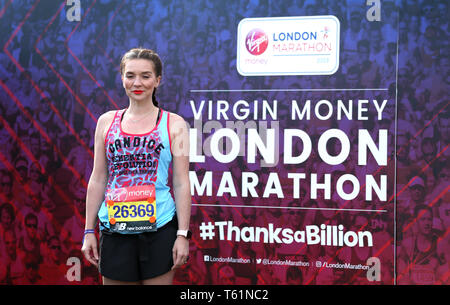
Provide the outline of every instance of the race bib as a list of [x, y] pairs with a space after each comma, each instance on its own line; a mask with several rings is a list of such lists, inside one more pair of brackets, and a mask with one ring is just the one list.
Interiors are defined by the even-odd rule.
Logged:
[[156, 207], [155, 188], [153, 184], [149, 185], [137, 186], [114, 189], [107, 190], [106, 202], [108, 213], [108, 218], [111, 231], [122, 233], [134, 233], [151, 232], [156, 231], [156, 226], [157, 214]]

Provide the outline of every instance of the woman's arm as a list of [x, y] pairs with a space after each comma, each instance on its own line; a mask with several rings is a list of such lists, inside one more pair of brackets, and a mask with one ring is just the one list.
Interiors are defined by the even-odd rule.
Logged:
[[[173, 188], [174, 198], [176, 206], [178, 225], [178, 230], [188, 230], [190, 221], [191, 211], [191, 200], [189, 174], [189, 137], [187, 125], [183, 118], [175, 114], [170, 113], [169, 130], [171, 138], [171, 147], [173, 163]], [[189, 252], [189, 242], [184, 236], [177, 236], [173, 249], [174, 268], [181, 266], [182, 264], [186, 262]]]
[[[97, 216], [100, 205], [103, 201], [108, 176], [105, 146], [104, 142], [106, 129], [111, 123], [113, 115], [111, 111], [99, 117], [95, 133], [94, 156], [94, 161], [93, 170], [88, 183], [86, 203], [86, 215], [85, 230], [91, 229], [95, 229], [97, 220]], [[97, 240], [95, 234], [86, 234], [83, 242], [82, 251], [88, 261], [97, 266], [98, 260]]]

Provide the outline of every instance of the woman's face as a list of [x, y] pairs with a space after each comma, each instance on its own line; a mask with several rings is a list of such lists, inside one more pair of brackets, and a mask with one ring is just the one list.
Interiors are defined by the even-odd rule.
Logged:
[[131, 59], [126, 62], [123, 73], [122, 78], [123, 86], [125, 89], [127, 95], [133, 100], [138, 101], [152, 99], [152, 94], [154, 89], [158, 87], [162, 76], [157, 76], [155, 70], [153, 62], [149, 60], [145, 59]]
[[4, 228], [10, 228], [12, 223], [12, 219], [10, 215], [7, 211], [3, 210], [0, 216], [0, 221], [2, 224]]

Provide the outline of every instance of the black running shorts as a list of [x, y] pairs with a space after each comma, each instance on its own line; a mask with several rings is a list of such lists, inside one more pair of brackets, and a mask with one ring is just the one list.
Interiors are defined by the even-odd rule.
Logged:
[[155, 277], [166, 273], [171, 270], [173, 263], [172, 249], [176, 238], [176, 234], [178, 227], [176, 214], [171, 221], [156, 231], [137, 234], [124, 234], [102, 231], [100, 238], [100, 257], [99, 268], [101, 275], [112, 280], [125, 281], [139, 281]]

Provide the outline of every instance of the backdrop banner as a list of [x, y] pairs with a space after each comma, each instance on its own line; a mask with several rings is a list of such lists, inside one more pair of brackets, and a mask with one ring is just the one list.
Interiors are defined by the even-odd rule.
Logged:
[[[121, 56], [134, 46], [154, 49], [163, 61], [163, 79], [156, 93], [162, 109], [181, 115], [188, 124], [190, 148], [190, 187], [192, 198], [190, 257], [187, 264], [176, 271], [175, 284], [287, 284], [298, 285], [341, 284], [449, 284], [449, 122], [448, 94], [450, 87], [448, 1], [404, 1], [321, 0], [177, 1], [88, 0], [84, 1], [0, 0], [0, 179], [0, 284], [101, 284], [98, 270], [83, 258], [81, 251], [84, 227], [86, 188], [92, 171], [94, 134], [98, 117], [105, 111], [123, 109], [128, 105], [119, 70]], [[124, 160], [130, 170], [142, 164]]]

